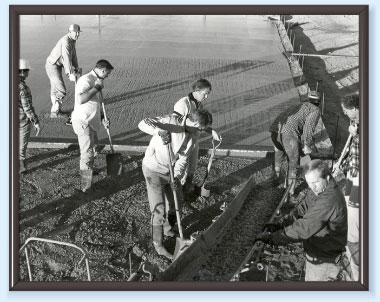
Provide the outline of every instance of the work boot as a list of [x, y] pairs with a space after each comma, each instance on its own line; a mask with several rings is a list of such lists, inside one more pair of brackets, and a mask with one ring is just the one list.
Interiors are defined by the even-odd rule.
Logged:
[[174, 231], [172, 230], [172, 226], [170, 224], [168, 220], [165, 220], [164, 224], [163, 225], [163, 231], [165, 236], [170, 237], [174, 237], [175, 235]]
[[171, 260], [173, 259], [173, 255], [167, 251], [165, 247], [163, 245], [163, 226], [161, 225], [153, 225], [152, 228], [152, 232], [153, 244], [155, 249], [158, 254], [167, 258]]
[[93, 175], [93, 171], [91, 170], [82, 170], [80, 171], [81, 177], [81, 189], [84, 193], [89, 191], [91, 187], [92, 179]]
[[25, 172], [27, 169], [25, 163], [25, 161], [24, 160], [20, 160], [19, 163], [19, 172], [20, 174]]

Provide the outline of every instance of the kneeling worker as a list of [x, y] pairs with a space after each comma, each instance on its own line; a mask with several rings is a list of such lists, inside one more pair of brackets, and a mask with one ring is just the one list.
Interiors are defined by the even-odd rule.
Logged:
[[285, 245], [294, 242], [303, 242], [304, 249], [306, 256], [306, 268], [305, 281], [333, 281], [337, 279], [340, 269], [341, 260], [347, 241], [347, 209], [345, 200], [341, 190], [331, 175], [326, 163], [320, 160], [313, 160], [304, 166], [304, 175], [309, 187], [317, 197], [311, 198], [305, 198], [292, 214], [286, 219], [282, 219], [282, 223], [270, 224], [266, 225], [266, 229], [270, 233], [264, 233], [261, 238], [255, 239], [276, 245]]
[[[181, 189], [181, 180], [188, 165], [189, 158], [194, 147], [194, 142], [191, 133], [204, 129], [212, 124], [212, 116], [207, 110], [196, 110], [185, 119], [181, 119], [174, 114], [155, 118], [147, 118], [140, 122], [138, 126], [141, 131], [153, 136], [145, 153], [142, 165], [143, 173], [146, 181], [149, 204], [151, 213], [152, 235], [154, 247], [158, 254], [166, 257], [172, 259], [173, 255], [167, 251], [163, 244], [163, 234], [170, 237], [175, 235], [169, 222], [169, 216], [175, 217], [175, 212], [173, 190], [177, 190]], [[170, 181], [168, 149], [167, 144], [171, 145], [170, 152], [171, 160], [174, 167], [174, 184]]]

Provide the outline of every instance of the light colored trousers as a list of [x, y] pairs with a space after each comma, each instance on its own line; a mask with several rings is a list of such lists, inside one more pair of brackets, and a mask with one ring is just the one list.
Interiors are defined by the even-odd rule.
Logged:
[[340, 265], [333, 263], [328, 263], [324, 262], [319, 264], [314, 264], [306, 260], [305, 279], [305, 281], [335, 281], [337, 278], [339, 274], [340, 270]]
[[73, 129], [78, 138], [78, 141], [80, 149], [80, 170], [92, 170], [94, 162], [94, 150], [98, 140], [97, 136], [97, 132], [91, 128], [88, 124], [82, 120], [72, 120]]
[[64, 67], [53, 64], [53, 65], [47, 62], [46, 62], [45, 66], [46, 72], [49, 78], [50, 82], [51, 89], [50, 90], [50, 94], [52, 105], [51, 112], [55, 112], [59, 110], [60, 109], [62, 105], [62, 101], [66, 94], [66, 89], [62, 75], [63, 68]]
[[348, 230], [346, 252], [350, 265], [352, 273], [352, 281], [359, 281], [359, 264], [360, 260], [359, 241], [359, 207], [355, 207], [351, 206], [349, 202], [351, 196], [351, 200], [358, 200], [358, 196], [353, 196], [350, 194], [358, 194], [358, 191], [352, 190], [353, 187], [359, 187], [359, 172], [356, 177], [352, 176], [350, 170], [347, 175], [347, 181], [352, 182], [352, 187], [350, 192], [345, 192], [345, 198], [347, 206]]
[[[149, 204], [152, 217], [151, 225], [163, 225], [167, 223], [168, 215], [175, 215], [175, 209], [174, 198], [172, 190], [170, 184], [170, 175], [161, 174], [152, 170], [148, 167], [143, 164], [142, 168], [143, 172], [146, 182]], [[181, 198], [178, 198], [179, 208], [181, 214], [182, 207]], [[180, 191], [178, 195], [181, 196]]]
[[26, 151], [30, 136], [32, 127], [31, 122], [28, 122], [24, 125], [20, 125], [19, 134], [19, 159], [21, 160], [25, 160], [26, 156]]

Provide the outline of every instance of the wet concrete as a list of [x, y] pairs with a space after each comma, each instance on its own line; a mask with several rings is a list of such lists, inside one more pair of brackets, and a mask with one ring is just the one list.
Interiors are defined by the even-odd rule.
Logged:
[[[105, 83], [104, 95], [106, 99], [107, 112], [111, 119], [111, 132], [115, 144], [146, 145], [150, 138], [137, 129], [137, 124], [141, 119], [171, 112], [176, 101], [190, 92], [192, 82], [201, 77], [207, 78], [212, 84], [213, 88], [205, 107], [214, 114], [214, 127], [223, 137], [222, 149], [272, 150], [268, 129], [272, 120], [289, 105], [299, 102], [299, 97], [292, 78], [287, 61], [282, 54], [283, 49], [276, 28], [263, 16], [188, 16], [125, 16], [96, 16], [42, 16], [21, 16], [20, 21], [20, 56], [30, 60], [33, 69], [27, 81], [32, 91], [34, 104], [44, 126], [40, 139], [33, 137], [34, 141], [77, 141], [71, 127], [64, 125], [62, 120], [50, 119], [47, 114], [50, 110], [49, 81], [44, 68], [45, 60], [58, 39], [66, 33], [69, 24], [76, 23], [81, 25], [82, 32], [77, 43], [77, 52], [80, 65], [85, 72], [89, 72], [98, 59], [105, 58], [113, 64], [115, 69]], [[66, 81], [68, 91], [63, 110], [72, 110], [74, 103], [72, 82]], [[106, 131], [101, 130], [98, 137], [107, 143]], [[210, 147], [210, 140], [206, 136], [202, 141], [203, 147]]]

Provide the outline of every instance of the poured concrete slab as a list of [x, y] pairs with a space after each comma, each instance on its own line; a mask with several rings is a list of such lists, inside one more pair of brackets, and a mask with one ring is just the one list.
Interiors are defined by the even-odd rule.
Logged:
[[[104, 93], [108, 114], [111, 119], [111, 133], [115, 144], [140, 146], [147, 145], [150, 137], [138, 130], [137, 125], [142, 119], [172, 112], [174, 103], [191, 91], [191, 84], [198, 78], [207, 78], [213, 85], [211, 94], [204, 106], [213, 113], [214, 121], [213, 127], [223, 136], [222, 149], [272, 150], [268, 129], [273, 119], [288, 106], [299, 102], [299, 97], [290, 72], [287, 60], [282, 54], [283, 49], [275, 26], [263, 16], [195, 15], [167, 15], [139, 16], [135, 15], [107, 16], [81, 16], [46, 15], [42, 16], [20, 16], [20, 56], [30, 60], [33, 69], [27, 81], [32, 91], [34, 104], [44, 126], [41, 136], [33, 141], [62, 142], [76, 142], [76, 137], [71, 127], [64, 125], [63, 120], [50, 119], [49, 81], [44, 68], [45, 60], [58, 39], [66, 33], [68, 25], [72, 23], [80, 24], [82, 32], [77, 43], [77, 52], [80, 66], [87, 72], [91, 70], [98, 59], [108, 59], [116, 68], [105, 82]], [[74, 105], [74, 84], [66, 80], [68, 91], [63, 110], [72, 110]], [[210, 137], [203, 137], [201, 143], [202, 147], [211, 147]], [[106, 131], [100, 130], [99, 137], [103, 143], [107, 142]]]

